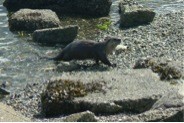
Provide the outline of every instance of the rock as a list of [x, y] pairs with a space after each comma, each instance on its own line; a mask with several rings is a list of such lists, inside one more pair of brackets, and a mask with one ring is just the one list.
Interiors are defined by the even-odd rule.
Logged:
[[178, 79], [182, 78], [184, 74], [182, 73], [184, 73], [182, 67], [182, 63], [177, 61], [171, 61], [164, 58], [153, 58], [149, 57], [147, 58], [141, 58], [137, 60], [133, 68], [136, 69], [144, 68], [148, 68], [150, 67], [152, 71], [159, 74], [161, 80], [167, 80]]
[[54, 12], [50, 10], [40, 10], [24, 9], [20, 9], [20, 10], [11, 15], [9, 19], [9, 26], [11, 31], [33, 31], [37, 29], [49, 28], [58, 27], [60, 26], [60, 21], [58, 17], [55, 12]]
[[62, 121], [67, 122], [97, 122], [98, 120], [94, 114], [95, 113], [93, 113], [89, 111], [84, 111], [86, 112], [77, 113], [70, 115], [63, 119], [65, 120]]
[[127, 27], [125, 28], [130, 27], [137, 26], [145, 24], [148, 24], [153, 21], [153, 20], [155, 16], [155, 12], [154, 12], [150, 9], [142, 6], [140, 5], [135, 4], [132, 2], [126, 0], [122, 0], [124, 1], [121, 1], [119, 5], [120, 9], [120, 26], [123, 27]]
[[8, 10], [13, 11], [11, 10], [15, 11], [22, 8], [42, 9], [50, 9], [60, 14], [68, 14], [68, 13], [72, 14], [76, 14], [90, 16], [107, 16], [109, 13], [112, 2], [109, 0], [76, 0], [51, 0], [53, 1], [47, 0], [43, 0], [45, 1], [40, 0], [36, 1], [28, 0], [26, 2], [26, 4], [24, 0], [18, 0], [14, 1], [10, 0], [5, 0], [3, 4]]
[[183, 72], [182, 67], [180, 67], [178, 63], [177, 65], [175, 61], [171, 62], [168, 63], [168, 62], [163, 63], [159, 62], [161, 63], [157, 62], [157, 63], [152, 65], [151, 67], [152, 71], [158, 73], [160, 77], [161, 80], [168, 80], [175, 79], [179, 79], [183, 77]]
[[[172, 87], [169, 83], [161, 82], [158, 76], [149, 69], [143, 69], [139, 70], [132, 70], [120, 72], [116, 71], [114, 74], [112, 71], [110, 73], [106, 71], [95, 72], [95, 75], [89, 72], [78, 72], [74, 74], [68, 74], [64, 73], [61, 77], [52, 79], [43, 93], [41, 98], [42, 104], [42, 110], [46, 115], [46, 117], [55, 116], [65, 114], [70, 114], [84, 111], [88, 110], [96, 114], [115, 114], [123, 112], [141, 113], [146, 111], [152, 108], [153, 104], [166, 92], [172, 89], [175, 90], [178, 86]], [[97, 75], [100, 74], [100, 77]], [[94, 81], [94, 77], [96, 78]]]
[[0, 122], [31, 122], [31, 120], [30, 119], [25, 117], [18, 112], [17, 112], [13, 109], [11, 109], [13, 108], [2, 103], [0, 103]]
[[65, 27], [52, 28], [42, 29], [34, 31], [33, 36], [33, 40], [36, 42], [47, 44], [68, 44], [72, 42], [76, 37], [78, 32], [78, 26], [71, 26], [73, 25]]
[[146, 68], [150, 67], [150, 64], [151, 58], [144, 57], [139, 59], [138, 59], [135, 64], [133, 68], [136, 69]]
[[96, 103], [85, 101], [81, 101], [73, 100], [77, 97], [83, 97], [89, 93], [96, 92], [104, 92], [103, 87], [103, 85], [94, 82], [85, 84], [82, 82], [74, 80], [70, 80], [58, 79], [58, 78], [55, 80], [51, 80], [48, 84], [46, 89], [42, 94], [41, 98], [42, 106], [42, 112], [47, 116], [45, 117], [55, 116], [63, 114], [69, 114], [84, 111], [88, 110], [92, 111], [96, 113], [110, 113], [119, 112], [121, 109], [121, 107], [112, 103], [100, 102], [102, 103]]

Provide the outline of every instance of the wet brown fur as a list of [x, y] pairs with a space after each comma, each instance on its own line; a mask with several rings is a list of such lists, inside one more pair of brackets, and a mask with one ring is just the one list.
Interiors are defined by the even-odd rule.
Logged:
[[101, 61], [103, 63], [109, 66], [114, 66], [114, 64], [111, 64], [108, 59], [107, 57], [110, 53], [111, 55], [114, 49], [115, 49], [118, 44], [120, 44], [121, 40], [121, 39], [113, 37], [106, 37], [104, 41], [102, 42], [96, 42], [88, 40], [84, 41], [75, 41], [67, 45], [59, 55], [52, 59], [55, 61], [64, 61], [77, 60], [94, 59], [98, 65], [99, 61]]

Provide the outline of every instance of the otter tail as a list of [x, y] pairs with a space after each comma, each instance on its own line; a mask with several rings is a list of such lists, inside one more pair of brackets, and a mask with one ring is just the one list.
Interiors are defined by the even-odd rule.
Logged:
[[55, 57], [54, 58], [50, 58], [50, 60], [59, 61], [63, 59], [63, 54], [64, 56], [63, 52], [61, 53]]

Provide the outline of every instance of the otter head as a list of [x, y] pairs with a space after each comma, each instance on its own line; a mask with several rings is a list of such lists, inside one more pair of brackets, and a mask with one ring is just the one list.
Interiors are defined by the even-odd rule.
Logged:
[[105, 38], [106, 46], [106, 50], [105, 48], [106, 52], [107, 56], [108, 54], [112, 54], [113, 51], [116, 47], [118, 45], [121, 43], [121, 39], [120, 38], [108, 36], [108, 37]]

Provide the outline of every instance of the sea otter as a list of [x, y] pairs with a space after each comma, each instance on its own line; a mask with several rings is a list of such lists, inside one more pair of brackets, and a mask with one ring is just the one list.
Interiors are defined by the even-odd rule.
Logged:
[[103, 42], [95, 42], [90, 40], [74, 41], [69, 44], [64, 48], [60, 54], [53, 58], [51, 58], [52, 60], [57, 61], [64, 61], [79, 60], [92, 59], [96, 61], [96, 64], [99, 64], [99, 60], [100, 61], [105, 64], [109, 66], [116, 66], [115, 64], [111, 64], [107, 57], [110, 53], [111, 54], [118, 44], [119, 45], [121, 43], [121, 39], [114, 37], [109, 37], [109, 36], [105, 38]]

